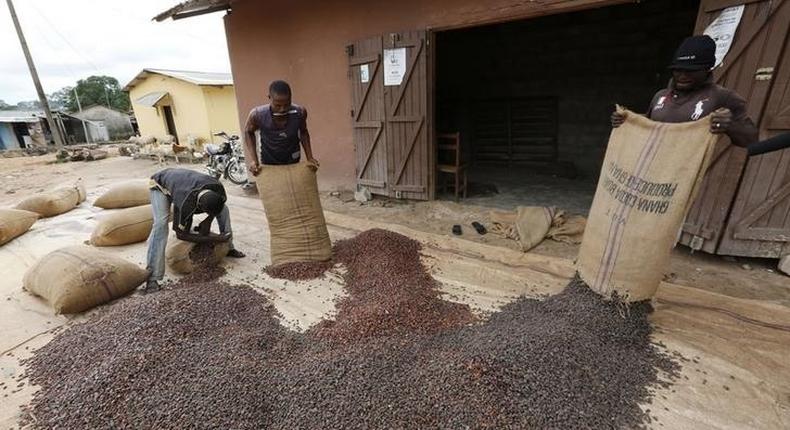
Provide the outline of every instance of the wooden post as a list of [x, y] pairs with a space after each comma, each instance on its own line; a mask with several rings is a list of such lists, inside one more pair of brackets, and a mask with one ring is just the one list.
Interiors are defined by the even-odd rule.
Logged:
[[44, 111], [57, 148], [58, 150], [62, 149], [65, 141], [60, 129], [54, 120], [45, 94], [41, 84], [24, 36], [13, 5], [12, 0], [6, 0], [19, 40], [27, 62], [30, 73], [37, 91], [40, 103]]
[[[85, 136], [85, 143], [92, 143], [89, 134], [85, 119], [84, 118], [80, 118], [83, 128]], [[82, 112], [83, 113], [76, 86], [73, 89], [78, 108], [79, 111], [82, 116]]]

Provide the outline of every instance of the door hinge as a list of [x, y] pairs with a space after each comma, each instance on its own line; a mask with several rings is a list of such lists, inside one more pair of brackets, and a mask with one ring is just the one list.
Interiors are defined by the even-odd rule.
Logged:
[[694, 235], [691, 240], [689, 246], [690, 247], [692, 251], [696, 251], [701, 250], [705, 240], [704, 238], [700, 236]]
[[350, 111], [350, 116], [353, 118], [355, 115], [355, 111], [356, 110], [352, 109]]
[[401, 39], [401, 35], [398, 33], [390, 33], [389, 38], [390, 36], [390, 39], [391, 47], [395, 48], [397, 41], [398, 43]]
[[345, 50], [348, 56], [350, 57], [354, 55], [354, 45], [347, 45], [345, 48]]

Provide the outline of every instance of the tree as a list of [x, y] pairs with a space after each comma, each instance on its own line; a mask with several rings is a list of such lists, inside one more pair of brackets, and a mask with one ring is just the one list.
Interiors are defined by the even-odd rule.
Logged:
[[74, 97], [73, 91], [73, 87], [65, 87], [47, 96], [48, 101], [51, 109], [56, 110], [71, 110], [69, 107], [71, 101]]
[[30, 101], [22, 101], [18, 102], [14, 109], [21, 110], [29, 111], [40, 110], [41, 108], [41, 103], [37, 100], [34, 100]]
[[[131, 104], [127, 93], [122, 91], [117, 79], [109, 76], [91, 76], [77, 81], [76, 91], [79, 96], [79, 101], [83, 107], [94, 105], [102, 105], [107, 106], [109, 102], [109, 107], [125, 112], [129, 110]], [[73, 88], [66, 87], [52, 94], [53, 97], [65, 102], [65, 107], [70, 111], [77, 111], [78, 107]]]
[[9, 110], [13, 108], [13, 106], [6, 103], [4, 100], [0, 99], [0, 110]]

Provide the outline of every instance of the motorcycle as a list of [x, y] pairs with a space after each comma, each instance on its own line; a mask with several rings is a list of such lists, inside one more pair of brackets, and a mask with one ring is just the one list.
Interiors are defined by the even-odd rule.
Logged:
[[223, 176], [234, 184], [243, 185], [247, 183], [247, 174], [243, 151], [241, 144], [238, 136], [234, 135], [229, 136], [223, 131], [213, 135], [225, 139], [220, 145], [210, 144], [205, 145], [204, 150], [207, 160], [206, 169], [209, 175], [217, 179]]

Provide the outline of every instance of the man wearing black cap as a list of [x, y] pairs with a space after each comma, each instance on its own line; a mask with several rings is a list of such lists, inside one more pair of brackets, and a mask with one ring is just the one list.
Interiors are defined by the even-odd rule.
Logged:
[[[650, 119], [661, 122], [677, 123], [692, 121], [711, 115], [711, 132], [715, 134], [726, 134], [734, 145], [745, 147], [757, 140], [758, 130], [746, 113], [746, 101], [734, 92], [715, 84], [711, 70], [716, 62], [716, 45], [714, 40], [708, 36], [694, 36], [685, 39], [679, 47], [669, 68], [672, 72], [672, 79], [668, 88], [661, 90], [654, 96], [646, 115]], [[612, 127], [618, 127], [626, 120], [623, 114], [615, 112], [611, 118]]]
[[[227, 255], [234, 258], [241, 258], [246, 255], [233, 247], [232, 234], [229, 211], [225, 203], [227, 199], [223, 185], [213, 177], [187, 169], [165, 169], [151, 176], [150, 198], [153, 214], [153, 226], [148, 240], [147, 267], [150, 276], [143, 291], [151, 292], [159, 289], [159, 282], [163, 279], [165, 272], [165, 252], [168, 236], [167, 228], [171, 203], [173, 208], [173, 229], [179, 239], [194, 242], [219, 242], [230, 241], [230, 250]], [[191, 233], [193, 216], [205, 212], [208, 217], [195, 229], [199, 234]], [[210, 233], [211, 223], [217, 218], [221, 235], [217, 236]]]

